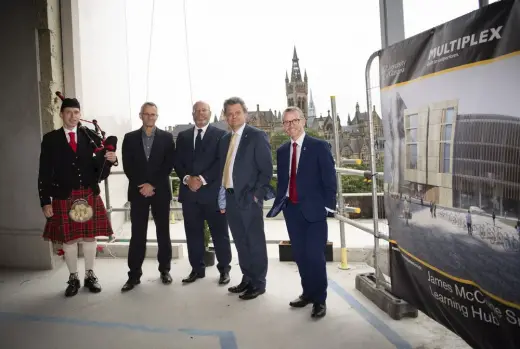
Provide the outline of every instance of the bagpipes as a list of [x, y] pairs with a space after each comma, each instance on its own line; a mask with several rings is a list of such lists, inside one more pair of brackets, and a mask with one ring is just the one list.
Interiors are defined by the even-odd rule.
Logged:
[[[81, 118], [78, 124], [78, 130], [80, 130], [86, 135], [93, 150], [93, 153], [100, 157], [104, 157], [107, 151], [115, 152], [117, 148], [117, 142], [118, 140], [116, 136], [110, 136], [106, 137], [106, 133], [102, 130], [96, 120], [89, 121]], [[55, 94], [59, 97], [61, 101], [65, 101], [65, 97], [59, 90]], [[84, 125], [80, 122], [85, 122], [94, 125], [94, 130], [91, 129]], [[100, 172], [102, 175], [106, 160]]]

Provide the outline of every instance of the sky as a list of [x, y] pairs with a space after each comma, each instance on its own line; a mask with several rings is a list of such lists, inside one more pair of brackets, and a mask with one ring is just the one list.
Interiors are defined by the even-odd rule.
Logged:
[[[379, 0], [325, 0], [304, 2], [300, 0], [146, 0], [126, 0], [127, 55], [129, 62], [130, 99], [133, 129], [140, 126], [138, 115], [140, 105], [145, 101], [153, 101], [159, 105], [158, 126], [162, 128], [191, 122], [191, 104], [200, 99], [208, 102], [214, 115], [220, 116], [223, 101], [232, 96], [243, 97], [249, 110], [282, 110], [286, 107], [285, 86], [285, 72], [290, 73], [294, 46], [297, 51], [301, 70], [307, 72], [318, 116], [330, 110], [330, 96], [336, 96], [336, 110], [345, 124], [349, 113], [354, 114], [356, 101], [360, 103], [361, 111], [366, 110], [365, 68], [368, 57], [381, 48], [379, 10]], [[407, 38], [477, 9], [479, 0], [404, 0], [405, 37]], [[379, 111], [379, 95], [375, 84], [373, 102]], [[377, 64], [373, 64], [372, 74], [377, 82]]]

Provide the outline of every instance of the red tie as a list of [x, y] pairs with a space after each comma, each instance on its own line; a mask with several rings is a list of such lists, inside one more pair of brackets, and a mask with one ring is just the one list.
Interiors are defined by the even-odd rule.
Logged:
[[77, 150], [77, 144], [75, 138], [75, 133], [73, 132], [69, 132], [70, 141], [69, 143], [74, 152], [78, 151]]
[[297, 160], [297, 143], [293, 142], [295, 143], [292, 144], [293, 148], [291, 163], [291, 169], [289, 187], [289, 200], [294, 203], [297, 203], [298, 199], [296, 185]]

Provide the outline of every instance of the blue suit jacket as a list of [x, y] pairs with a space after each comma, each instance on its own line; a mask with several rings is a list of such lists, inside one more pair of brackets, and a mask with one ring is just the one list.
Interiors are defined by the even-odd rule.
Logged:
[[[337, 180], [334, 161], [329, 144], [325, 141], [306, 135], [305, 135], [302, 146], [297, 172], [296, 186], [298, 195], [298, 200], [303, 214], [306, 220], [310, 222], [315, 222], [321, 220], [326, 219], [327, 215], [326, 207], [332, 210], [336, 211]], [[277, 171], [278, 177], [276, 198], [270, 211], [267, 216], [272, 217], [276, 216], [285, 206], [288, 200], [287, 195], [287, 191], [289, 184], [290, 151], [291, 147], [291, 142], [286, 142], [277, 151]]]
[[[270, 181], [273, 174], [273, 168], [271, 150], [268, 138], [265, 132], [261, 130], [246, 124], [242, 134], [235, 159], [234, 166], [232, 174], [235, 193], [239, 206], [246, 209], [255, 203], [262, 207], [264, 199], [270, 199], [270, 192], [274, 191], [270, 185]], [[226, 133], [221, 139], [219, 145], [220, 173], [223, 173], [226, 158], [231, 139], [231, 133]], [[253, 200], [256, 196], [257, 201]]]

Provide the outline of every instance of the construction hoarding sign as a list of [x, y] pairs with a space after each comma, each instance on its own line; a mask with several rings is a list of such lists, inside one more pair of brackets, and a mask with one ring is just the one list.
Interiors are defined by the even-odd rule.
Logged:
[[520, 227], [520, 139], [520, 1], [500, 1], [398, 43], [382, 51], [380, 57], [381, 106], [385, 140], [385, 207], [390, 228], [390, 264], [393, 294], [412, 304], [456, 333], [474, 348], [520, 349]]

